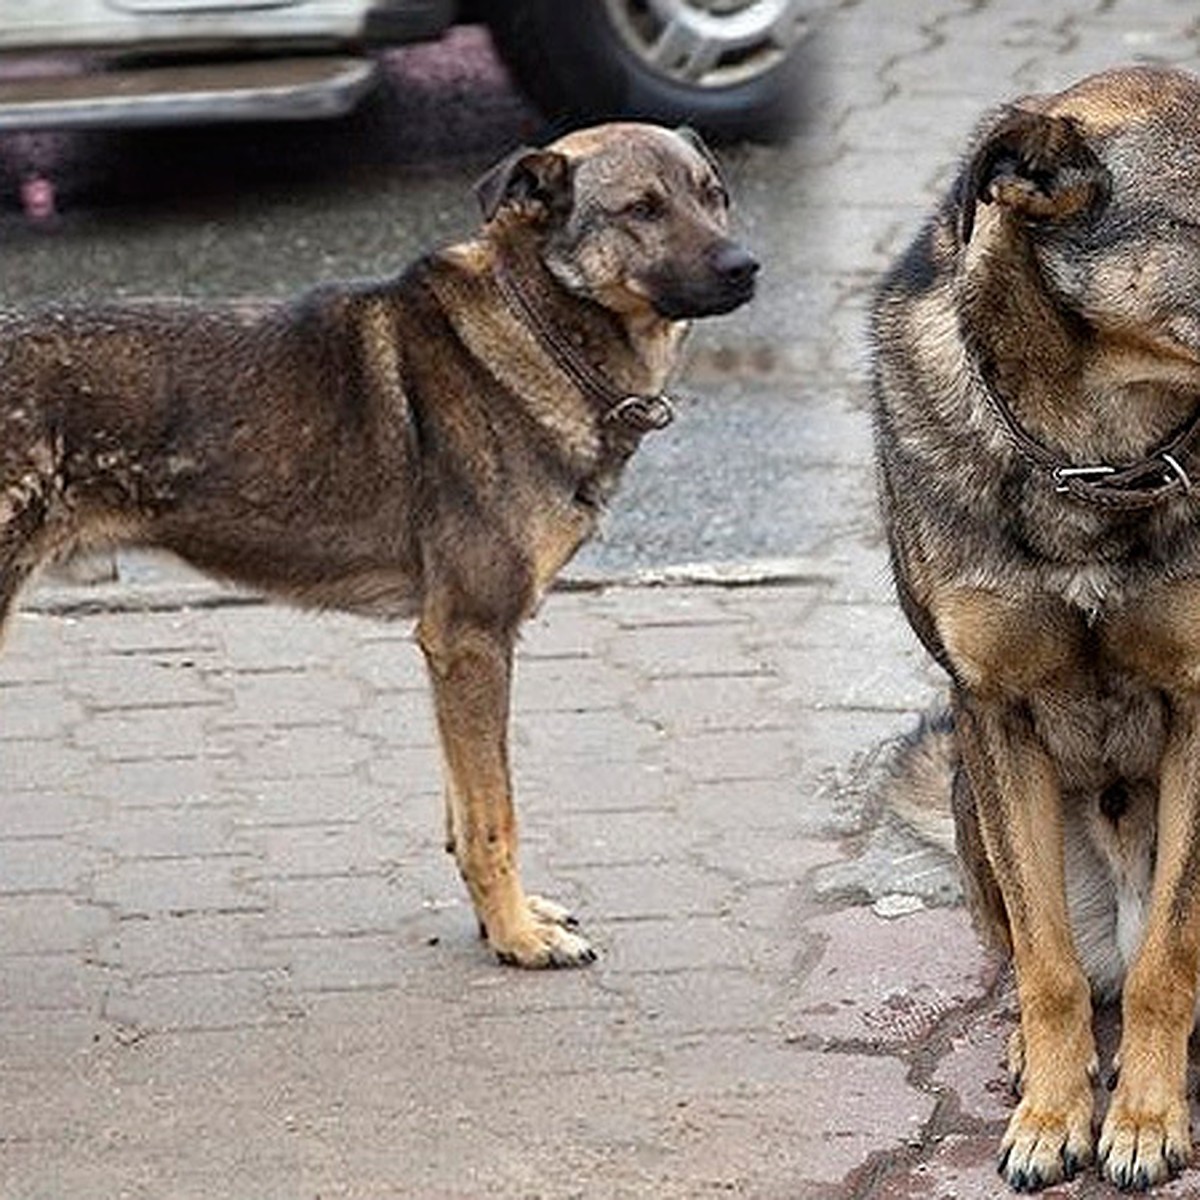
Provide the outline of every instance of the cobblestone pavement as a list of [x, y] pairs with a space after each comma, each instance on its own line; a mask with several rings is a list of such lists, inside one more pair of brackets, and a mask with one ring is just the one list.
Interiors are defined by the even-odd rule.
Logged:
[[[1200, 18], [1181, 0], [862, 2], [830, 12], [803, 177], [795, 180], [795, 236], [772, 267], [795, 278], [796, 332], [779, 361], [810, 431], [812, 502], [833, 515], [786, 569], [749, 571], [759, 582], [585, 585], [552, 596], [524, 642], [516, 680], [515, 755], [527, 879], [574, 906], [603, 955], [588, 971], [537, 974], [498, 969], [487, 959], [441, 841], [437, 758], [419, 658], [405, 630], [220, 600], [210, 591], [154, 582], [141, 590], [41, 591], [16, 622], [0, 670], [0, 1195], [7, 1197], [699, 1197], [723, 1194], [820, 1200], [969, 1200], [1000, 1195], [992, 1153], [1009, 1108], [1000, 1061], [1013, 1013], [1007, 982], [977, 949], [947, 864], [879, 814], [870, 786], [879, 751], [929, 703], [939, 685], [890, 603], [871, 501], [862, 319], [872, 280], [917, 227], [982, 109], [1018, 92], [1059, 86], [1092, 69], [1131, 58], [1200, 61]], [[1107, 1193], [1091, 1176], [1046, 1195], [1096, 1198]], [[1158, 1194], [1197, 1196], [1195, 1172]]]
[[842, 630], [889, 650], [902, 641], [889, 604], [847, 596], [824, 579], [754, 587], [617, 587], [556, 594], [528, 633], [518, 668], [514, 740], [527, 878], [575, 907], [604, 955], [594, 970], [532, 974], [496, 968], [477, 939], [461, 887], [441, 847], [436, 749], [420, 657], [404, 630], [250, 604], [93, 614], [29, 611], [16, 620], [3, 666], [5, 829], [0, 848], [0, 1194], [7, 1196], [603, 1195], [796, 1194], [811, 1180], [831, 1187], [869, 1155], [920, 1136], [938, 1104], [929, 1090], [910, 1086], [903, 1048], [974, 998], [987, 973], [958, 913], [928, 912], [906, 919], [915, 937], [956, 949], [942, 964], [895, 955], [894, 927], [842, 903], [811, 907], [805, 875], [844, 856], [837, 837], [848, 815], [832, 764], [852, 762], [920, 700], [927, 682], [915, 653], [846, 691]]

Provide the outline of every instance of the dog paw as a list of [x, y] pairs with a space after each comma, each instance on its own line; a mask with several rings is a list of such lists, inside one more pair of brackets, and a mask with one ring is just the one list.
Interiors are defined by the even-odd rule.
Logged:
[[1099, 1146], [1101, 1174], [1120, 1190], [1143, 1191], [1178, 1174], [1189, 1162], [1191, 1150], [1187, 1104], [1183, 1096], [1144, 1104], [1135, 1103], [1123, 1084], [1119, 1083], [1103, 1126]]
[[503, 935], [489, 934], [489, 941], [502, 963], [533, 969], [584, 966], [596, 961], [597, 955], [586, 939], [573, 930], [577, 922], [567, 909], [540, 896], [526, 897], [524, 917]]
[[1092, 1159], [1091, 1098], [1089, 1090], [1065, 1111], [1051, 1111], [1035, 1108], [1028, 1098], [1021, 1101], [1012, 1117], [1001, 1144], [998, 1170], [1016, 1192], [1033, 1192], [1074, 1177]]
[[530, 913], [536, 921], [572, 928], [577, 926], [578, 922], [574, 915], [566, 907], [539, 895], [528, 895], [525, 900]]

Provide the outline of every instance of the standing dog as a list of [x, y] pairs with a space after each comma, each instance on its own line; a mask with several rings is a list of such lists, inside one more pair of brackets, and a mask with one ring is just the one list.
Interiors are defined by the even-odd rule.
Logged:
[[952, 192], [883, 285], [874, 312], [876, 428], [882, 497], [900, 603], [916, 633], [952, 679], [952, 738], [956, 838], [980, 925], [1014, 960], [1021, 1019], [1009, 1056], [1023, 1094], [1001, 1143], [1000, 1170], [1016, 1190], [1033, 1190], [1071, 1176], [1093, 1156], [1093, 995], [1123, 995], [1119, 1075], [1098, 1142], [1102, 1173], [1120, 1188], [1144, 1188], [1181, 1170], [1190, 1152], [1185, 1076], [1200, 966], [1200, 79], [1177, 71], [1143, 68], [1098, 74], [1059, 94], [1022, 99], [985, 124]]
[[671, 418], [665, 387], [687, 319], [727, 312], [751, 298], [757, 262], [728, 236], [728, 196], [712, 157], [691, 132], [624, 123], [580, 131], [542, 150], [518, 151], [478, 185], [486, 223], [475, 239], [421, 259], [397, 279], [320, 286], [282, 305], [147, 305], [52, 310], [0, 317], [0, 618], [36, 565], [75, 546], [111, 542], [168, 548], [199, 568], [295, 602], [392, 618], [414, 617], [432, 681], [445, 764], [448, 840], [490, 944], [502, 960], [529, 967], [585, 964], [595, 956], [561, 907], [525, 893], [519, 878], [507, 742], [511, 666], [515, 635], [557, 572], [592, 531], [641, 437]]

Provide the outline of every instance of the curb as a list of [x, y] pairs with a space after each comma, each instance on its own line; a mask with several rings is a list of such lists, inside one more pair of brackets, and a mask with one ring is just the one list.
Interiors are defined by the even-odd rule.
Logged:
[[[217, 583], [182, 568], [164, 570], [163, 580], [91, 583], [45, 582], [35, 587], [20, 604], [19, 611], [45, 615], [78, 616], [102, 613], [149, 612], [253, 606], [281, 603], [268, 596]], [[663, 588], [702, 587], [737, 589], [772, 586], [830, 586], [836, 578], [827, 565], [805, 558], [776, 558], [721, 562], [694, 562], [622, 572], [566, 571], [553, 584], [550, 592], [598, 592], [613, 588]]]

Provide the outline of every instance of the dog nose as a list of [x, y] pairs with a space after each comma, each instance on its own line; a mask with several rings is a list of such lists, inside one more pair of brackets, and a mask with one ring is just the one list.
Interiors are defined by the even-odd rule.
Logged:
[[720, 276], [723, 282], [732, 287], [741, 288], [748, 286], [752, 282], [760, 267], [758, 260], [740, 245], [730, 242], [720, 246], [713, 258], [713, 268]]

